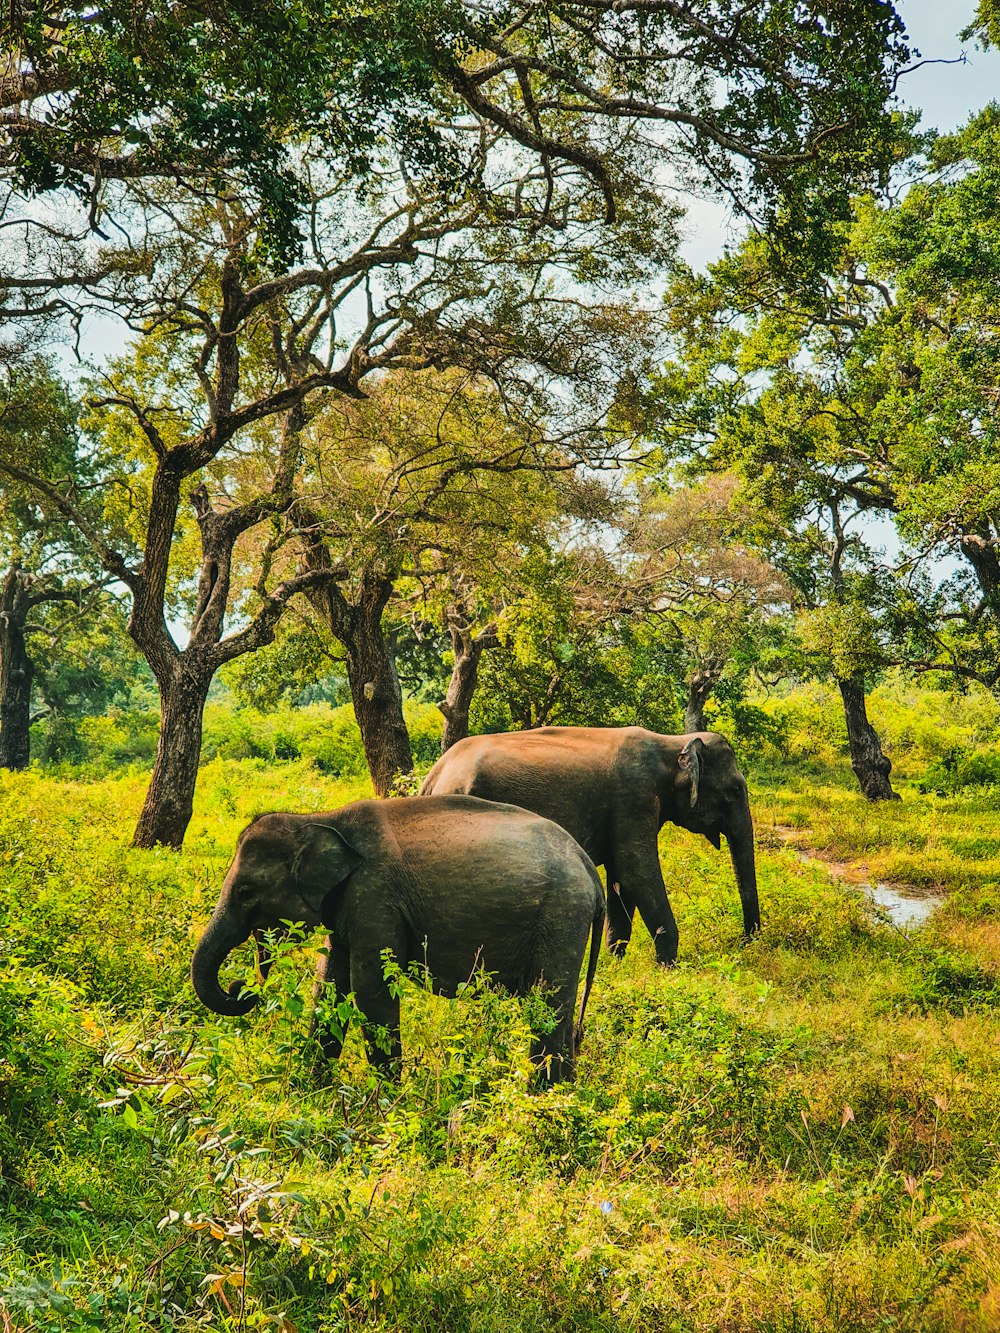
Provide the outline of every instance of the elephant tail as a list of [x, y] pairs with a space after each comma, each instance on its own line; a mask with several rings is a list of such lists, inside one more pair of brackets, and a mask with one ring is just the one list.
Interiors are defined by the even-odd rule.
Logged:
[[583, 1021], [598, 962], [606, 912], [603, 891], [594, 871], [594, 878], [597, 883], [597, 902], [592, 924], [590, 951], [587, 973], [580, 1005], [578, 1018], [574, 1033], [574, 1056], [578, 1053], [583, 1040], [584, 1030]]

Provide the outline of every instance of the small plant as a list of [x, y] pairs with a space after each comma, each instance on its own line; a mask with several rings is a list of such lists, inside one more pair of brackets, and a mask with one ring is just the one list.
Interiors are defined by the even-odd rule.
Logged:
[[421, 782], [421, 777], [413, 771], [406, 773], [400, 772], [395, 775], [390, 786], [388, 796], [392, 798], [415, 796], [418, 792]]

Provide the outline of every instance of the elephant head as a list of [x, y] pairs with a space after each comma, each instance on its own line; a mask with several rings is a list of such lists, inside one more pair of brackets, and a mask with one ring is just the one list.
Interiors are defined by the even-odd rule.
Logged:
[[675, 811], [670, 817], [674, 823], [703, 834], [717, 849], [721, 844], [721, 836], [725, 836], [728, 844], [744, 915], [744, 930], [747, 938], [760, 928], [752, 821], [746, 782], [737, 765], [734, 753], [724, 738], [713, 733], [703, 733], [681, 738], [685, 741], [677, 756], [673, 795]]
[[[235, 981], [226, 992], [219, 986], [218, 973], [229, 953], [255, 933], [259, 941], [263, 931], [280, 928], [282, 922], [295, 921], [311, 929], [330, 917], [329, 895], [357, 868], [362, 859], [333, 824], [320, 818], [278, 814], [259, 815], [240, 835], [234, 861], [227, 872], [216, 908], [194, 953], [191, 972], [194, 989], [207, 1008], [225, 1016], [238, 1016], [247, 1013], [258, 1002], [255, 995], [240, 996], [241, 984]], [[262, 955], [261, 970], [265, 976], [271, 960], [267, 951]]]

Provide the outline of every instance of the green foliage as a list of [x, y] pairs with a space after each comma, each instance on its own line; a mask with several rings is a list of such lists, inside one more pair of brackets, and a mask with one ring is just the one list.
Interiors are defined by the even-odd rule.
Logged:
[[[939, 773], [946, 756], [954, 755], [954, 763], [968, 762], [988, 770], [1000, 736], [1000, 707], [995, 695], [978, 686], [964, 692], [918, 687], [901, 674], [892, 672], [869, 694], [869, 713], [897, 772], [924, 782], [927, 772]], [[826, 768], [848, 755], [846, 728], [833, 686], [817, 685], [791, 687], [758, 701], [757, 706], [771, 719], [776, 729], [774, 736], [766, 737], [759, 756]]]
[[148, 707], [142, 711], [111, 709], [99, 716], [75, 718], [62, 712], [54, 713], [44, 718], [38, 726], [37, 756], [44, 765], [67, 765], [95, 777], [105, 776], [130, 766], [150, 767], [156, 755], [159, 732], [159, 712]]
[[102, 714], [113, 704], [133, 710], [156, 697], [152, 674], [127, 636], [126, 617], [118, 604], [94, 601], [82, 609], [72, 605], [70, 614], [60, 618], [35, 614], [50, 633], [32, 640], [32, 650], [37, 671], [36, 686], [42, 702], [53, 713], [67, 718], [92, 717]]
[[968, 787], [991, 787], [1000, 788], [1000, 755], [995, 751], [984, 753], [968, 753], [962, 750], [948, 749], [940, 760], [926, 771], [920, 783], [920, 790], [926, 792], [934, 791], [942, 795], [954, 793]]
[[217, 9], [211, 15], [179, 17], [168, 4], [149, 5], [139, 29], [128, 6], [111, 0], [94, 13], [71, 6], [56, 42], [41, 20], [19, 20], [10, 33], [26, 69], [40, 70], [65, 92], [57, 109], [32, 131], [14, 137], [11, 171], [19, 186], [33, 193], [64, 185], [87, 192], [88, 148], [113, 141], [135, 175], [201, 172], [210, 176], [223, 161], [259, 192], [274, 252], [285, 257], [298, 247], [297, 213], [302, 198], [288, 139], [310, 132], [357, 178], [369, 174], [372, 153], [391, 128], [407, 146], [414, 170], [442, 164], [445, 150], [425, 119], [432, 82], [422, 42], [415, 42], [414, 23], [431, 23], [442, 38], [450, 28], [442, 11], [432, 17], [427, 6], [384, 5], [364, 23], [307, 2], [259, 6], [251, 17], [236, 9]]
[[[121, 611], [101, 590], [100, 566], [82, 538], [48, 497], [36, 493], [16, 476], [5, 476], [0, 491], [0, 583], [4, 583], [0, 613], [9, 629], [16, 626], [18, 645], [4, 644], [14, 659], [24, 654], [28, 660], [4, 663], [4, 690], [23, 669], [32, 678], [33, 704], [60, 714], [103, 710], [117, 695], [125, 693], [136, 670], [135, 656], [127, 650]], [[79, 436], [78, 406], [48, 360], [8, 348], [0, 358], [5, 406], [0, 421], [0, 457], [20, 470], [48, 466], [82, 496], [82, 507], [93, 518], [94, 459]]]
[[[294, 709], [286, 704], [264, 714], [250, 708], [235, 709], [228, 705], [211, 703], [206, 708], [203, 741], [203, 759], [309, 760], [323, 773], [333, 777], [367, 777], [367, 768], [358, 727], [350, 704], [333, 708], [317, 703]], [[407, 701], [403, 708], [416, 764], [428, 767], [440, 754], [441, 715], [434, 706]]]
[[586, 553], [537, 552], [520, 570], [516, 597], [512, 592], [497, 622], [500, 647], [483, 655], [471, 716], [474, 731], [503, 731], [542, 725], [644, 725], [666, 732], [679, 730], [683, 711], [677, 707], [679, 654], [675, 636], [653, 622], [610, 615], [604, 609], [600, 569], [591, 583]]
[[[310, 139], [361, 194], [373, 187], [381, 157], [405, 159], [408, 176], [444, 197], [486, 192], [493, 176], [462, 141], [470, 113], [505, 131], [500, 144], [529, 145], [550, 160], [575, 162], [597, 185], [602, 214], [628, 181], [641, 182], [645, 137], [621, 133], [616, 103], [657, 105], [697, 130], [673, 141], [701, 182], [732, 193], [740, 209], [765, 215], [786, 244], [807, 254], [823, 249], [823, 230], [843, 215], [851, 190], [884, 174], [897, 153], [898, 125], [888, 108], [896, 72], [908, 62], [901, 23], [892, 6], [863, 0], [841, 15], [810, 4], [794, 14], [776, 3], [748, 16], [733, 0], [717, 0], [705, 14], [657, 10], [624, 15], [603, 7], [572, 22], [545, 10], [528, 12], [513, 26], [506, 10], [485, 14], [465, 3], [382, 0], [366, 8], [294, 0], [180, 15], [165, 2], [148, 6], [141, 26], [122, 0], [104, 0], [95, 8], [72, 4], [62, 16], [57, 36], [33, 10], [13, 14], [7, 38], [24, 87], [15, 80], [7, 96], [37, 113], [17, 118], [8, 131], [10, 172], [20, 189], [35, 193], [65, 186], [87, 199], [97, 153], [111, 154], [116, 176], [173, 178], [199, 173], [213, 183], [220, 166], [258, 194], [272, 252], [285, 259], [301, 239], [301, 179], [293, 146]], [[38, 112], [34, 100], [52, 88], [61, 90], [58, 104]], [[497, 52], [497, 67], [484, 72], [475, 61], [484, 48]], [[679, 62], [681, 78], [664, 77], [663, 61]]]
[[[913, 162], [919, 178], [895, 200], [861, 197], [842, 226], [822, 292], [805, 299], [795, 271], [776, 275], [764, 238], [754, 236], [710, 267], [708, 276], [680, 273], [666, 302], [677, 349], [654, 391], [653, 426], [669, 468], [679, 463], [694, 473], [732, 471], [740, 480], [740, 498], [753, 516], [748, 539], [785, 572], [796, 593], [803, 644], [817, 664], [832, 665], [841, 677], [875, 672], [888, 660], [937, 665], [961, 678], [995, 683], [1000, 610], [996, 520], [1000, 354], [995, 315], [1000, 281], [997, 210], [1000, 109], [991, 103], [957, 133], [934, 141], [927, 160]], [[895, 525], [898, 575], [888, 571], [872, 516]], [[951, 573], [930, 562], [932, 556], [949, 558]]]
[[[297, 708], [285, 703], [263, 712], [221, 700], [210, 701], [205, 710], [202, 744], [202, 764], [215, 760], [306, 761], [324, 775], [362, 780], [368, 773], [359, 731], [351, 705], [310, 704]], [[38, 725], [37, 758], [46, 769], [88, 779], [103, 778], [122, 771], [147, 771], [156, 755], [159, 732], [159, 711], [148, 707], [144, 709], [112, 708], [102, 715], [77, 718], [59, 712], [43, 719]], [[440, 755], [442, 717], [435, 706], [406, 700], [404, 710], [416, 764], [424, 770]]]
[[976, 10], [975, 21], [967, 26], [963, 31], [961, 35], [966, 38], [976, 35], [984, 46], [1000, 43], [1000, 9], [995, 0], [980, 0]]

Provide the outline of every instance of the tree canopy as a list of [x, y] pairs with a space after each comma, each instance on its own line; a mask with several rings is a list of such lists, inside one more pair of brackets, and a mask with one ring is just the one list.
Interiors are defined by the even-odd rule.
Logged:
[[[887, 0], [858, 0], [836, 7], [771, 0], [750, 10], [736, 0], [628, 0], [536, 0], [486, 9], [467, 1], [382, 0], [363, 7], [283, 0], [252, 6], [212, 3], [195, 7], [164, 1], [138, 8], [128, 0], [13, 7], [8, 28], [9, 70], [0, 84], [0, 158], [17, 189], [32, 192], [68, 187], [85, 198], [95, 227], [111, 204], [107, 182], [182, 175], [253, 187], [263, 202], [276, 252], [288, 257], [304, 239], [297, 145], [305, 135], [347, 177], [363, 183], [374, 174], [387, 144], [415, 175], [532, 215], [538, 223], [558, 223], [564, 206], [560, 181], [565, 170], [588, 178], [609, 221], [618, 216], [623, 188], [651, 162], [679, 162], [688, 174], [802, 239], [843, 213], [849, 191], [889, 165], [894, 132], [888, 104], [907, 56], [901, 21]], [[497, 198], [508, 144], [524, 150], [537, 165], [535, 188]]]
[[129, 353], [91, 378], [89, 423], [101, 462], [96, 517], [45, 462], [0, 449], [5, 476], [36, 491], [73, 526], [130, 598], [129, 630], [158, 682], [164, 719], [160, 753], [137, 841], [179, 843], [191, 804], [201, 708], [217, 668], [266, 644], [295, 596], [333, 597], [337, 561], [297, 569], [277, 555], [308, 509], [308, 433], [329, 404], [365, 398], [391, 374], [457, 370], [493, 381], [506, 413], [544, 423], [571, 462], [620, 455], [632, 436], [626, 418], [610, 412], [623, 380], [644, 375], [652, 357], [656, 285], [675, 262], [682, 189], [714, 192], [761, 231], [768, 263], [794, 251], [801, 275], [823, 271], [849, 217], [852, 192], [884, 183], [908, 140], [894, 92], [909, 59], [900, 19], [887, 0], [854, 0], [845, 8], [771, 0], [751, 12], [734, 0], [577, 0], [500, 6], [399, 2], [329, 8], [306, 0], [252, 7], [106, 4], [15, 8], [7, 35], [8, 72], [0, 84], [0, 163], [8, 188], [0, 223], [17, 246], [0, 280], [6, 322], [69, 319], [79, 334], [94, 311], [120, 319], [133, 338]]

